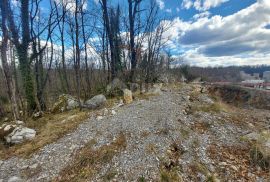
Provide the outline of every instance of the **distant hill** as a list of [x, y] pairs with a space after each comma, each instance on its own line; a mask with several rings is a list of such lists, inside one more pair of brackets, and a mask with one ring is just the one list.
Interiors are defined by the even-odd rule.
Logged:
[[264, 65], [259, 65], [257, 66], [240, 66], [220, 67], [206, 67], [204, 68], [200, 67], [188, 66], [184, 66], [182, 67], [186, 67], [188, 73], [194, 77], [201, 77], [203, 80], [212, 82], [223, 81], [237, 82], [241, 81], [240, 75], [240, 71], [243, 71], [249, 74], [257, 73], [261, 73], [260, 74], [261, 77], [264, 71], [270, 71], [270, 66]]

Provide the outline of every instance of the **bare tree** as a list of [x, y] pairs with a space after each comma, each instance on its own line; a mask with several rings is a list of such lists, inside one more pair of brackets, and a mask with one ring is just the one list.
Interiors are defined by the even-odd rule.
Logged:
[[134, 76], [137, 64], [136, 52], [135, 37], [135, 24], [136, 16], [139, 12], [140, 14], [139, 6], [140, 8], [140, 2], [141, 4], [142, 0], [128, 0], [129, 14], [129, 34], [130, 38], [129, 38], [130, 43], [131, 61], [131, 68], [130, 81], [134, 82]]
[[[15, 120], [19, 119], [19, 114], [16, 96], [16, 91], [14, 79], [13, 79], [9, 64], [8, 63], [7, 58], [8, 38], [8, 31], [6, 26], [7, 14], [7, 3], [1, 1], [0, 6], [2, 19], [1, 23], [1, 27], [3, 35], [2, 34], [1, 53], [1, 58], [3, 69], [4, 74], [6, 83], [8, 90], [8, 95], [11, 103], [13, 114], [13, 116]], [[2, 110], [2, 108], [0, 112], [4, 112]]]
[[61, 60], [62, 66], [62, 73], [60, 70], [60, 76], [62, 80], [61, 82], [63, 91], [68, 91], [66, 92], [70, 93], [70, 88], [67, 76], [66, 60], [65, 53], [65, 28], [67, 9], [67, 3], [66, 3], [62, 0], [60, 4], [56, 4], [55, 0], [54, 3], [56, 9], [58, 29], [60, 33], [61, 47], [61, 54], [62, 62]]

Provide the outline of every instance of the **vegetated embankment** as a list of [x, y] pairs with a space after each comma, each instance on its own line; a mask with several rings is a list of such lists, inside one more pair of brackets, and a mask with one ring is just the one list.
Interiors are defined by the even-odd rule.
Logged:
[[239, 86], [233, 85], [213, 85], [209, 86], [209, 91], [211, 94], [220, 98], [225, 102], [229, 104], [232, 104], [239, 107], [253, 107], [259, 109], [266, 109], [270, 110], [270, 92], [265, 90], [261, 90], [248, 88], [244, 88]]

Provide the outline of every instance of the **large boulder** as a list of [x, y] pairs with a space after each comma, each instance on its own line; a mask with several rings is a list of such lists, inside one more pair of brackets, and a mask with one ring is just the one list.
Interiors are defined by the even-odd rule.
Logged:
[[16, 144], [24, 142], [24, 141], [33, 139], [36, 135], [36, 131], [33, 129], [28, 128], [26, 127], [20, 126], [16, 126], [14, 130], [13, 128], [13, 131], [6, 136], [5, 137], [6, 142], [12, 144]]
[[126, 84], [123, 82], [118, 78], [114, 78], [110, 84], [108, 85], [106, 89], [107, 93], [110, 93], [115, 91], [116, 90], [122, 90], [127, 88]]
[[124, 102], [125, 104], [129, 104], [133, 102], [132, 92], [129, 90], [128, 89], [124, 89], [123, 92], [124, 92], [123, 99], [124, 97]]
[[130, 86], [130, 90], [133, 92], [135, 92], [139, 90], [140, 86], [138, 83], [131, 83]]
[[169, 83], [169, 78], [168, 74], [161, 74], [158, 79], [159, 82], [167, 84], [165, 83]]
[[155, 94], [153, 95], [161, 94], [162, 93], [161, 89], [163, 85], [164, 84], [160, 83], [158, 84], [154, 84], [153, 86], [149, 91], [150, 94]]
[[84, 107], [91, 109], [94, 109], [104, 106], [106, 102], [106, 97], [104, 95], [100, 94], [101, 95], [97, 95], [90, 99], [85, 102]]
[[70, 95], [66, 94], [61, 94], [63, 95], [59, 96], [58, 100], [54, 105], [52, 109], [53, 114], [54, 113], [59, 112], [63, 112], [67, 110], [71, 110], [76, 108], [79, 107], [79, 101]]
[[3, 124], [0, 128], [0, 139], [3, 141], [5, 141], [5, 136], [9, 135], [11, 132], [12, 134], [12, 132], [16, 127], [16, 125], [7, 124]]

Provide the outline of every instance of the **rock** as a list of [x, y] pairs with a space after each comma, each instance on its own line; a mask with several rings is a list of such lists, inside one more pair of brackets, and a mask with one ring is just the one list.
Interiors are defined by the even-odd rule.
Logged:
[[105, 116], [109, 114], [109, 111], [106, 107], [103, 111], [103, 115]]
[[133, 93], [134, 92], [138, 91], [140, 87], [139, 84], [135, 83], [131, 83], [130, 85], [130, 89]]
[[106, 101], [106, 97], [104, 95], [100, 94], [101, 95], [97, 95], [90, 99], [85, 102], [84, 106], [87, 108], [91, 109], [95, 109], [105, 105]]
[[209, 105], [214, 104], [214, 102], [208, 95], [204, 94], [200, 94], [199, 96], [198, 94], [198, 100], [202, 103], [209, 104], [211, 104]]
[[124, 102], [125, 104], [129, 104], [133, 102], [132, 92], [130, 90], [126, 89], [123, 90], [124, 94], [123, 99], [124, 97]]
[[154, 83], [153, 88], [152, 87], [149, 91], [150, 94], [156, 94], [154, 95], [158, 94], [161, 94], [162, 93], [161, 89], [163, 85], [162, 83], [158, 83], [160, 84], [155, 84]]
[[96, 120], [97, 119], [98, 120], [102, 120], [104, 118], [101, 116], [97, 116]]
[[184, 75], [182, 75], [180, 81], [182, 82], [186, 82], [187, 80]]
[[111, 83], [107, 86], [106, 91], [109, 92], [107, 93], [112, 92], [117, 89], [122, 90], [127, 88], [126, 84], [123, 82], [118, 78], [114, 78]]
[[9, 120], [8, 116], [7, 118], [6, 116], [3, 120], [3, 122], [8, 122]]
[[25, 123], [23, 121], [17, 120], [16, 123], [18, 125], [24, 125]]
[[36, 169], [38, 166], [38, 164], [36, 163], [28, 167], [31, 169]]
[[63, 95], [59, 96], [58, 100], [54, 105], [52, 109], [53, 114], [54, 113], [59, 112], [63, 112], [67, 110], [71, 110], [76, 108], [79, 107], [79, 101], [70, 95], [66, 94], [61, 94]]
[[12, 129], [12, 125], [7, 125], [2, 129], [5, 131], [10, 131], [8, 130]]
[[8, 182], [21, 182], [22, 180], [22, 179], [16, 176], [14, 176], [10, 178], [9, 177]]
[[43, 116], [43, 112], [41, 111], [37, 112], [33, 114], [33, 119], [37, 119], [42, 117]]
[[16, 125], [11, 125], [3, 124], [0, 128], [0, 140], [5, 140], [5, 136], [9, 135], [11, 133], [13, 133], [11, 132], [15, 129]]
[[11, 133], [6, 136], [5, 135], [5, 139], [7, 143], [16, 144], [24, 142], [26, 140], [30, 140], [34, 138], [36, 134], [36, 131], [32, 129], [25, 127], [19, 126], [15, 128]]
[[165, 83], [169, 83], [169, 79], [167, 74], [161, 74], [158, 79], [159, 82], [167, 84]]
[[114, 111], [113, 109], [111, 112], [112, 115], [115, 115], [116, 113], [115, 109]]
[[79, 105], [79, 101], [72, 97], [69, 97], [67, 100], [67, 104], [66, 108], [67, 110], [71, 110], [76, 108], [79, 107], [80, 103]]
[[121, 99], [120, 99], [118, 104], [117, 102], [113, 108], [116, 109], [124, 105], [124, 101]]

